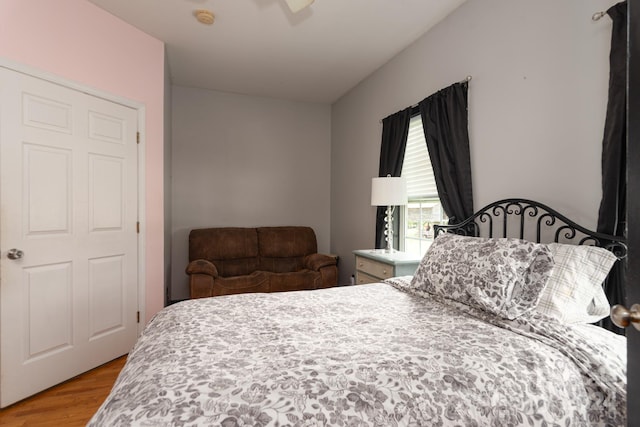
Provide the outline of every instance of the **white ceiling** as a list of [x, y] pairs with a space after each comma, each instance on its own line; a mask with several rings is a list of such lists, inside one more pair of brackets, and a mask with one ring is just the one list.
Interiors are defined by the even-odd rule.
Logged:
[[[284, 0], [88, 0], [165, 43], [173, 84], [230, 92], [310, 102], [332, 103], [414, 41], [467, 0], [316, 0], [313, 5], [296, 14], [290, 12]], [[215, 14], [215, 23], [209, 26], [198, 23], [193, 15], [196, 9], [209, 9]]]

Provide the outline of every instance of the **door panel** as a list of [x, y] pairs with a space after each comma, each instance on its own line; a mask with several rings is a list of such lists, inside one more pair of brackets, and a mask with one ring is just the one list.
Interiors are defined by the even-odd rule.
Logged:
[[119, 118], [107, 116], [94, 111], [89, 111], [89, 138], [124, 145], [126, 141], [126, 122]]
[[25, 125], [52, 131], [62, 132], [68, 134], [72, 134], [72, 123], [71, 119], [72, 113], [72, 106], [68, 104], [64, 104], [50, 99], [44, 98], [27, 93], [23, 93], [23, 119]]
[[[2, 379], [0, 383], [0, 406], [5, 406], [127, 353], [135, 342], [137, 335], [138, 286], [138, 235], [136, 229], [138, 210], [137, 110], [34, 77], [0, 67], [0, 364]], [[7, 250], [17, 248], [24, 252], [23, 258], [12, 260], [7, 257]]]
[[23, 196], [27, 230], [27, 235], [70, 233], [71, 215], [71, 206], [72, 152], [68, 150], [25, 143], [23, 147], [23, 156], [24, 160], [23, 169], [25, 192]]
[[103, 335], [120, 331], [126, 325], [124, 301], [123, 295], [125, 291], [125, 271], [123, 255], [108, 256], [89, 260], [89, 281], [90, 307], [90, 338], [94, 339]]
[[124, 170], [124, 159], [99, 155], [89, 154], [89, 226], [90, 232], [107, 231], [123, 231], [124, 195], [124, 178], [123, 174]]
[[44, 357], [48, 354], [68, 348], [73, 345], [72, 284], [72, 262], [65, 262], [42, 266], [24, 268], [24, 279], [23, 283], [27, 296], [24, 307], [26, 317], [28, 321], [24, 330], [25, 335], [24, 339], [28, 346], [25, 352], [27, 362]]

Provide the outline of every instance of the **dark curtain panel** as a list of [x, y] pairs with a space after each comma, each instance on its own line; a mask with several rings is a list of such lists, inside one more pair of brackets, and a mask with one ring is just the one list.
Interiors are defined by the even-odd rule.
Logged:
[[[411, 108], [407, 108], [383, 119], [382, 137], [379, 168], [379, 177], [385, 177], [390, 174], [393, 178], [401, 175], [405, 152], [409, 128], [409, 123], [411, 115]], [[386, 244], [384, 231], [385, 221], [385, 213], [386, 207], [378, 207], [376, 219], [376, 235], [375, 248], [385, 248]], [[393, 223], [394, 241], [392, 245], [396, 250], [399, 246], [399, 221], [395, 210]]]
[[468, 82], [454, 84], [426, 98], [419, 103], [419, 107], [429, 154], [433, 170], [439, 197], [444, 210], [449, 218], [449, 223], [454, 224], [460, 222], [473, 214], [473, 200], [469, 143], [467, 105], [468, 97]]
[[[627, 43], [627, 1], [611, 6], [607, 13], [613, 22], [610, 55], [610, 68], [608, 101], [603, 141], [602, 160], [602, 198], [599, 210], [597, 231], [618, 236], [626, 236], [626, 125]], [[605, 290], [611, 305], [624, 303], [625, 299], [624, 279], [625, 275], [625, 262], [617, 262], [605, 285]], [[615, 332], [623, 334], [625, 332], [613, 325], [609, 317], [600, 322], [602, 326]]]

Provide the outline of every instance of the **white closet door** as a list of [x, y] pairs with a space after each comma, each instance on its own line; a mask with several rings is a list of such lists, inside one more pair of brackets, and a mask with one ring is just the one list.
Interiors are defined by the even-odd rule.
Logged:
[[0, 406], [5, 406], [102, 364], [128, 352], [134, 343], [137, 335], [138, 287], [137, 180], [137, 110], [34, 77], [0, 67], [0, 344], [1, 358]]

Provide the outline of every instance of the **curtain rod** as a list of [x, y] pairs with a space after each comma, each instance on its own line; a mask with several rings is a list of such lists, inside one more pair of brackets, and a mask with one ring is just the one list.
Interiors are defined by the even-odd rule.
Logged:
[[[472, 76], [471, 75], [467, 75], [464, 79], [458, 82], [459, 83], [463, 83], [468, 82], [472, 80]], [[410, 108], [417, 108], [419, 104], [420, 103], [418, 103], [411, 105]]]
[[[458, 82], [459, 83], [463, 83], [468, 82], [473, 79], [471, 75], [467, 75], [464, 79]], [[412, 105], [408, 108], [414, 109], [417, 109], [419, 104], [420, 103], [417, 103]], [[379, 123], [382, 123], [383, 120], [381, 119], [380, 118]]]
[[592, 15], [592, 19], [593, 21], [597, 21], [601, 19], [601, 18], [607, 14], [607, 12], [603, 11], [599, 11], [601, 12], [597, 12]]

